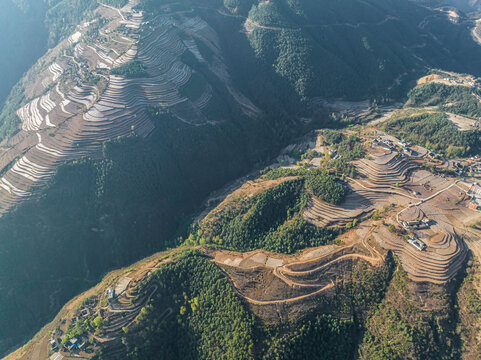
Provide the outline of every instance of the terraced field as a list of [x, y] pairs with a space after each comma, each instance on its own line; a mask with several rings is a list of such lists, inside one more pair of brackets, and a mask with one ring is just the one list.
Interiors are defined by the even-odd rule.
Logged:
[[[124, 351], [121, 345], [121, 337], [124, 333], [123, 329], [134, 323], [141, 310], [149, 301], [152, 296], [156, 293], [158, 287], [156, 284], [150, 283], [144, 291], [140, 292], [138, 288], [130, 288], [123, 294], [117, 298], [115, 302], [108, 307], [99, 310], [108, 325], [102, 327], [98, 334], [92, 337], [100, 343], [103, 349], [103, 356], [114, 359], [125, 356]], [[170, 308], [165, 311], [165, 317], [169, 316], [172, 312]]]
[[[479, 257], [479, 245], [477, 230], [469, 225], [479, 221], [479, 214], [466, 208], [469, 198], [466, 193], [468, 185], [443, 175], [439, 176], [425, 170], [421, 170], [420, 166], [427, 163], [441, 171], [446, 170], [449, 165], [447, 161], [433, 160], [428, 157], [425, 149], [416, 146], [414, 156], [404, 155], [394, 146], [389, 150], [376, 146], [370, 147], [368, 157], [354, 162], [360, 177], [359, 179], [349, 179], [348, 184], [351, 189], [341, 205], [332, 205], [311, 195], [304, 213], [304, 219], [315, 226], [322, 227], [341, 227], [365, 220], [362, 224], [378, 224], [377, 218], [384, 218], [385, 226], [376, 226], [373, 235], [380, 247], [395, 253], [411, 279], [421, 282], [444, 283], [454, 277], [464, 265], [469, 249]], [[418, 238], [427, 245], [426, 250], [421, 251], [407, 241], [408, 237]], [[419, 221], [427, 218], [429, 224], [418, 227], [403, 226], [403, 222]], [[380, 211], [372, 220], [368, 218], [375, 210]], [[385, 212], [385, 209], [396, 209], [394, 215]], [[390, 138], [391, 144], [397, 144], [400, 139]], [[279, 270], [288, 279], [290, 273]], [[396, 225], [388, 226], [392, 220]]]
[[380, 265], [385, 257], [370, 243], [372, 230], [370, 226], [362, 226], [350, 235], [349, 243], [342, 246], [332, 245], [306, 250], [302, 254], [294, 256], [286, 256], [259, 251], [243, 254], [224, 251], [206, 251], [212, 257], [214, 262], [221, 266], [231, 279], [236, 292], [250, 304], [261, 307], [268, 306], [296, 304], [315, 297], [321, 294], [328, 294], [341, 280], [337, 275], [340, 268], [345, 270], [348, 263], [352, 261], [364, 261], [374, 266]]
[[311, 196], [308, 201], [308, 205], [304, 213], [304, 219], [310, 223], [319, 227], [338, 226], [343, 226], [352, 221], [367, 215], [376, 209], [381, 209], [385, 206], [389, 206], [391, 203], [396, 201], [394, 198], [395, 194], [389, 194], [388, 192], [371, 190], [363, 188], [356, 183], [352, 181], [351, 190], [342, 204], [338, 206], [330, 204], [315, 197]]
[[424, 281], [441, 284], [453, 278], [461, 268], [467, 255], [467, 248], [463, 240], [459, 239], [455, 234], [444, 232], [435, 234], [423, 240], [427, 247], [425, 251], [420, 251], [406, 241], [393, 235], [384, 226], [373, 234], [382, 243], [384, 247], [392, 251], [397, 255], [408, 275], [412, 280], [420, 282]]
[[357, 169], [368, 185], [378, 188], [383, 188], [408, 184], [410, 172], [419, 165], [411, 158], [403, 157], [396, 152], [391, 152], [386, 154], [374, 154], [372, 160], [368, 159], [361, 159], [356, 165]]
[[[389, 251], [393, 252], [410, 279], [419, 283], [444, 284], [454, 278], [464, 267], [470, 250], [479, 257], [480, 214], [466, 207], [470, 183], [420, 169], [418, 164], [428, 158], [401, 156], [394, 151], [388, 154], [374, 150], [368, 154], [369, 159], [357, 162], [358, 169], [365, 171], [365, 178], [346, 180], [349, 191], [341, 205], [331, 205], [311, 195], [303, 214], [305, 220], [317, 227], [345, 227], [334, 243], [304, 250], [291, 255], [272, 253], [261, 249], [243, 253], [212, 247], [184, 245], [203, 252], [228, 278], [236, 294], [246, 302], [254, 313], [265, 321], [276, 321], [281, 317], [295, 317], [319, 303], [320, 298], [327, 299], [337, 293], [355, 270], [366, 264], [373, 268], [381, 267], [390, 256]], [[89, 331], [84, 337], [94, 339], [94, 348], [100, 348], [108, 358], [125, 357], [121, 339], [124, 333], [135, 326], [135, 319], [142, 315], [142, 309], [156, 293], [158, 284], [145, 280], [166, 261], [176, 261], [164, 254], [160, 258], [155, 256], [131, 268], [128, 273], [118, 271], [117, 278], [104, 281], [103, 286], [96, 288], [96, 296], [105, 303], [92, 309], [92, 319], [98, 314], [105, 322], [96, 333]], [[215, 203], [222, 200], [220, 208], [235, 204], [236, 200], [259, 194], [285, 181], [287, 177], [274, 180], [254, 181], [244, 178], [217, 194]], [[93, 352], [62, 349], [60, 353], [71, 356], [75, 354], [91, 359]], [[105, 306], [107, 283], [109, 288], [116, 288], [117, 299]], [[46, 346], [49, 334], [45, 331], [32, 346]], [[215, 221], [218, 214], [215, 209], [198, 218]], [[402, 222], [418, 221], [430, 219], [427, 226], [416, 227]], [[408, 241], [409, 238], [422, 241], [427, 247], [421, 250]], [[166, 305], [161, 317], [170, 317], [174, 311]], [[69, 317], [80, 316], [78, 309], [69, 313]], [[49, 328], [59, 323], [58, 318]], [[420, 190], [416, 196], [413, 189]]]
[[[212, 87], [206, 83], [201, 95], [193, 100], [183, 96], [179, 90], [191, 80], [193, 69], [182, 61], [183, 53], [190, 52], [200, 62], [206, 63], [195, 41], [202, 41], [214, 48], [219, 45], [216, 33], [199, 17], [190, 18], [180, 14], [174, 18], [171, 14], [160, 15], [153, 18], [146, 19], [141, 11], [134, 10], [137, 0], [131, 0], [123, 9], [117, 9], [101, 4], [96, 11], [96, 18], [79, 26], [72, 35], [38, 62], [46, 64], [33, 80], [26, 83], [26, 92], [31, 99], [15, 112], [21, 121], [21, 131], [1, 144], [4, 150], [0, 158], [0, 213], [4, 212], [22, 200], [38, 193], [39, 189], [49, 181], [60, 164], [85, 157], [100, 157], [103, 142], [134, 133], [138, 136], [146, 137], [155, 129], [147, 113], [149, 107], [158, 106], [169, 109], [180, 120], [199, 125], [209, 122], [202, 112], [212, 98]], [[133, 61], [140, 62], [145, 70], [145, 75], [130, 77], [110, 74], [111, 69], [130, 65]]]

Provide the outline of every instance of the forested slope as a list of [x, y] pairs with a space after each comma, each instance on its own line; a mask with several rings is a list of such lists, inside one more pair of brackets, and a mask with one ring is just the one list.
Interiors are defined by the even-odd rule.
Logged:
[[[246, 116], [227, 86], [209, 72], [206, 65], [196, 63], [189, 56], [182, 58], [214, 88], [214, 106], [207, 108], [209, 122], [193, 125], [158, 107], [145, 109], [156, 129], [145, 140], [132, 135], [106, 144], [101, 158], [79, 160], [62, 166], [39, 196], [26, 201], [0, 219], [0, 287], [5, 290], [0, 296], [0, 353], [4, 353], [27, 338], [52, 317], [69, 298], [96, 282], [109, 269], [124, 265], [158, 250], [178, 245], [175, 235], [180, 224], [195, 210], [209, 193], [271, 158], [291, 139], [314, 127], [322, 127], [327, 117], [309, 107], [311, 97], [368, 98], [374, 96], [385, 96], [397, 78], [407, 80], [428, 65], [478, 71], [481, 60], [481, 51], [470, 37], [466, 26], [452, 24], [441, 15], [406, 1], [389, 0], [299, 1], [275, 0], [268, 2], [230, 0], [205, 2], [205, 7], [187, 0], [179, 5], [178, 11], [204, 19], [219, 37], [219, 54], [230, 72], [224, 77], [231, 81], [230, 87], [241, 91], [260, 110], [258, 116]], [[50, 44], [54, 44], [71, 32], [81, 19], [88, 18], [96, 3], [65, 1], [49, 1], [45, 16]], [[142, 4], [148, 16], [157, 14], [161, 6], [173, 2], [150, 0]], [[10, 101], [10, 114], [14, 114], [24, 95], [18, 87]], [[18, 124], [12, 120], [2, 131], [14, 132]], [[297, 338], [285, 337], [278, 344], [295, 343]], [[418, 27], [423, 20], [435, 18], [424, 27]], [[200, 49], [209, 61], [209, 49]], [[123, 2], [109, 1], [119, 7]], [[272, 250], [280, 245], [273, 241]], [[187, 93], [196, 90], [182, 88]], [[434, 32], [439, 41], [432, 40]], [[272, 348], [272, 353], [282, 352]]]
[[[3, 340], [2, 351], [34, 331], [59, 309], [61, 305], [79, 291], [95, 283], [106, 270], [137, 260], [155, 251], [178, 245], [172, 238], [182, 219], [196, 209], [208, 194], [228, 181], [242, 175], [258, 162], [273, 155], [280, 139], [270, 128], [269, 123], [244, 120], [217, 126], [189, 126], [162, 114], [156, 120], [157, 129], [147, 141], [133, 137], [106, 145], [102, 162], [88, 160], [62, 167], [41, 198], [26, 202], [13, 212], [0, 218], [1, 257], [0, 276], [2, 287], [13, 289], [0, 297], [0, 336]], [[35, 302], [29, 299], [35, 293]]]
[[426, 65], [479, 74], [479, 56], [481, 50], [469, 35], [469, 24], [452, 24], [444, 13], [426, 8], [409, 1], [386, 1], [374, 0], [366, 1], [348, 0], [332, 2], [311, 0], [297, 1], [278, 0], [255, 4], [249, 12], [246, 27], [251, 44], [260, 58], [272, 65], [281, 76], [291, 82], [301, 96], [342, 97], [364, 98], [369, 95], [382, 96], [396, 90], [396, 79], [405, 81], [414, 78]]
[[[144, 109], [155, 129], [146, 140], [135, 136], [115, 140], [105, 145], [102, 159], [76, 161], [61, 167], [45, 190], [38, 196], [25, 202], [0, 219], [2, 244], [0, 274], [1, 287], [11, 289], [0, 297], [0, 347], [2, 354], [32, 334], [54, 314], [73, 295], [93, 284], [107, 270], [146, 256], [156, 250], [178, 245], [174, 237], [175, 231], [184, 218], [193, 212], [210, 192], [241, 175], [275, 155], [288, 140], [315, 126], [321, 126], [321, 114], [309, 113], [298, 106], [298, 100], [289, 89], [289, 85], [284, 84], [285, 100], [269, 96], [269, 89], [275, 89], [283, 81], [261, 65], [252, 67], [252, 72], [246, 73], [244, 68], [236, 68], [232, 87], [244, 90], [263, 111], [256, 116], [246, 116], [223, 82], [210, 71], [207, 66], [186, 53], [182, 59], [194, 69], [196, 76], [211, 84], [213, 102], [204, 109], [210, 121], [202, 125], [191, 124], [159, 107]], [[256, 60], [245, 39], [238, 32], [237, 19], [218, 15], [207, 10], [206, 18], [219, 33], [220, 52], [228, 64], [256, 65]], [[247, 81], [260, 74], [266, 75], [261, 88]], [[298, 113], [309, 114], [313, 121], [306, 125], [296, 120]], [[215, 58], [210, 49], [200, 49], [207, 59]], [[235, 80], [245, 74], [246, 83], [240, 84]], [[196, 90], [186, 86], [182, 89], [187, 93]], [[237, 37], [239, 41], [235, 47], [230, 41]]]
[[11, 0], [1, 0], [0, 3], [0, 31], [1, 35], [0, 40], [0, 106], [2, 106], [13, 85], [17, 82], [21, 75], [32, 65], [45, 49], [48, 33], [43, 23], [46, 6], [40, 1], [33, 1], [15, 2]]

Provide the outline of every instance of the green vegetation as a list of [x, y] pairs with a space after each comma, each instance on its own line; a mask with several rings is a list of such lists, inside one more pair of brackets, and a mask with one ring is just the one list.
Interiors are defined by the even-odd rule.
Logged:
[[337, 153], [345, 161], [350, 161], [355, 160], [361, 158], [365, 155], [365, 150], [361, 142], [361, 139], [354, 135], [345, 136], [343, 134], [341, 138], [338, 142], [330, 143]]
[[285, 181], [279, 185], [249, 198], [242, 197], [231, 200], [229, 204], [213, 211], [200, 225], [200, 229], [195, 228], [186, 241], [187, 244], [202, 244], [213, 243], [231, 249], [243, 251], [258, 249], [265, 249], [269, 251], [284, 253], [291, 253], [305, 248], [324, 245], [332, 242], [338, 233], [336, 230], [322, 229], [310, 225], [302, 218], [302, 212], [307, 203], [308, 193], [310, 192], [322, 199], [334, 203], [340, 203], [346, 194], [346, 190], [343, 185], [339, 183], [335, 177], [324, 171], [313, 169], [309, 170], [301, 169], [275, 169], [267, 172], [263, 179], [276, 179], [280, 177], [297, 176], [293, 179]]
[[148, 74], [145, 67], [140, 61], [136, 60], [129, 62], [121, 65], [112, 69], [111, 69], [110, 73], [114, 75], [118, 75], [123, 76], [127, 78], [135, 78], [144, 77], [148, 76]]
[[24, 87], [20, 84], [15, 85], [6, 101], [1, 113], [0, 114], [0, 138], [4, 138], [12, 135], [18, 130], [19, 126], [19, 119], [16, 114], [16, 112], [20, 107], [24, 98]]
[[466, 156], [474, 153], [478, 153], [481, 147], [480, 135], [479, 131], [461, 131], [457, 130], [454, 124], [447, 119], [444, 113], [435, 112], [435, 113], [407, 114], [404, 117], [402, 113], [388, 121], [384, 126], [385, 131], [406, 141], [423, 146], [431, 150], [444, 154], [448, 157], [455, 157]]
[[[214, 215], [215, 217], [201, 224], [201, 231], [197, 236], [197, 241], [212, 242], [227, 248], [245, 251], [262, 248], [272, 251], [284, 250], [290, 252], [296, 251], [300, 246], [307, 245], [311, 242], [326, 242], [332, 239], [332, 234], [327, 231], [318, 231], [310, 228], [300, 216], [293, 218], [304, 207], [307, 200], [307, 195], [304, 191], [304, 179], [296, 179], [287, 181], [258, 195], [240, 202], [235, 202], [234, 206], [224, 208]], [[282, 235], [286, 235], [287, 239], [282, 239]], [[190, 241], [194, 241], [191, 234]]]
[[466, 354], [466, 358], [475, 357], [481, 352], [481, 344], [478, 339], [481, 322], [481, 300], [479, 288], [480, 272], [479, 274], [480, 267], [478, 261], [472, 258], [472, 264], [467, 266], [466, 275], [457, 295], [457, 305], [459, 309], [460, 326], [463, 345], [463, 353]]
[[99, 328], [104, 324], [104, 320], [101, 316], [98, 316], [92, 321], [92, 325], [96, 328], [98, 329]]
[[[373, 269], [358, 263], [354, 265], [352, 278], [330, 299], [321, 296], [311, 310], [299, 318], [273, 325], [265, 325], [250, 313], [236, 294], [231, 284], [219, 269], [206, 258], [197, 252], [186, 251], [152, 275], [150, 282], [159, 285], [156, 294], [124, 336], [123, 341], [130, 359], [218, 359], [289, 360], [293, 359], [354, 360], [360, 334], [358, 320], [364, 312], [369, 311], [380, 301], [389, 282], [392, 269], [392, 258], [380, 269]], [[345, 313], [342, 317], [325, 314], [326, 305]], [[164, 313], [170, 307], [174, 313], [166, 318]]]
[[[189, 359], [204, 359], [249, 360], [254, 358], [254, 319], [234, 291], [229, 281], [216, 266], [198, 252], [187, 252], [174, 262], [165, 265], [153, 275], [152, 280], [160, 285], [149, 306], [144, 308], [137, 319], [137, 323], [129, 329], [124, 341], [130, 359], [156, 359], [160, 360]], [[169, 307], [173, 309], [173, 314], [165, 320], [164, 313]]]
[[335, 152], [332, 155], [327, 153], [321, 164], [321, 168], [328, 170], [333, 171], [339, 175], [344, 175], [353, 178], [355, 177], [356, 173], [355, 167], [348, 162], [364, 157], [365, 153], [365, 149], [361, 141], [361, 139], [354, 135], [347, 136], [338, 130], [324, 130], [323, 135], [325, 140], [323, 145], [330, 145]]
[[355, 323], [351, 320], [344, 320], [338, 319], [330, 315], [322, 315], [314, 313], [294, 322], [277, 326], [271, 326], [266, 329], [265, 340], [265, 345], [266, 349], [261, 359], [264, 360], [282, 360], [305, 359], [332, 360], [341, 360], [352, 359], [355, 348]]
[[[149, 114], [157, 129], [146, 139], [132, 136], [104, 144], [103, 160], [83, 160], [60, 167], [55, 177], [39, 198], [26, 201], [14, 211], [0, 218], [0, 282], [3, 289], [10, 289], [0, 299], [0, 311], [3, 315], [0, 324], [0, 338], [6, 351], [14, 344], [18, 344], [48, 321], [66, 301], [81, 291], [92, 286], [108, 269], [117, 268], [160, 250], [178, 245], [175, 234], [177, 229], [211, 192], [247, 172], [259, 161], [271, 158], [285, 145], [266, 118], [251, 119], [243, 116], [233, 107], [231, 119], [217, 125], [193, 126], [180, 121], [159, 109], [150, 109]], [[35, 318], [17, 299], [26, 299], [36, 297]], [[286, 129], [283, 134], [289, 134], [293, 127], [287, 123], [276, 123]], [[52, 293], [55, 306], [51, 307], [49, 298]]]
[[[445, 62], [445, 48], [453, 50], [447, 65], [453, 68], [463, 65], [480, 72], [481, 51], [469, 36], [461, 36], [467, 29], [443, 20], [434, 20], [421, 30], [416, 26], [433, 12], [409, 2], [393, 0], [299, 1], [282, 0], [269, 2], [224, 0], [232, 12], [245, 13], [256, 4], [249, 16], [267, 26], [281, 26], [282, 30], [263, 29], [255, 25], [248, 39], [239, 31], [244, 20], [202, 10], [201, 15], [219, 35], [219, 44], [234, 88], [246, 95], [262, 111], [255, 120], [246, 117], [220, 80], [201, 65], [192, 65], [214, 89], [214, 100], [205, 111], [209, 119], [222, 120], [215, 125], [191, 126], [158, 109], [148, 110], [157, 128], [146, 140], [133, 136], [106, 143], [102, 160], [86, 159], [60, 167], [54, 179], [38, 198], [27, 201], [0, 219], [0, 315], [1, 353], [22, 342], [49, 319], [69, 298], [95, 283], [109, 269], [121, 266], [161, 249], [178, 245], [174, 237], [177, 228], [209, 193], [275, 155], [281, 147], [308, 128], [292, 121], [306, 115], [314, 121], [308, 126], [318, 126], [324, 119], [305, 106], [299, 106], [301, 100], [313, 96], [363, 98], [371, 94], [385, 94], [397, 76], [407, 72], [407, 80], [427, 65]], [[164, 346], [183, 358], [222, 357], [239, 359], [262, 348], [252, 334], [253, 320], [215, 267], [199, 255], [187, 255], [183, 265], [167, 270], [159, 279], [164, 296], [145, 309], [138, 330], [131, 335], [147, 341], [128, 343], [132, 357], [149, 358], [163, 335], [168, 334]], [[334, 173], [353, 176], [353, 168], [347, 162], [363, 155], [362, 143], [354, 137], [344, 136], [331, 144], [341, 157], [335, 160], [327, 156], [319, 175], [304, 168], [290, 174], [300, 176], [245, 202], [223, 215], [223, 224], [192, 235], [194, 243], [205, 241], [237, 249], [264, 248], [279, 252], [291, 253], [303, 248], [332, 242], [338, 232], [310, 227], [299, 214], [306, 202], [307, 188], [329, 201], [340, 202], [343, 195]], [[355, 339], [344, 335], [359, 328], [358, 307], [370, 309], [382, 298], [386, 278], [383, 273], [366, 282], [358, 280], [370, 276], [367, 270], [359, 272], [359, 279], [342, 293], [342, 320], [319, 313], [284, 330], [280, 328], [269, 333], [274, 340], [269, 352], [257, 351], [263, 358], [290, 356], [288, 348], [303, 349], [300, 356], [309, 358], [308, 338], [328, 334], [312, 354], [338, 359], [344, 348], [351, 349]], [[70, 34], [81, 19], [92, 19], [97, 1], [50, 0], [47, 8], [39, 10], [35, 31], [39, 36], [26, 43], [26, 48], [32, 47], [31, 63], [38, 54], [33, 54], [33, 43], [43, 51], [47, 42], [51, 47]], [[17, 127], [16, 110], [25, 100], [21, 84], [13, 91], [1, 116], [0, 136], [13, 133]], [[176, 309], [167, 327], [161, 324], [164, 307], [163, 301]], [[413, 55], [408, 48], [419, 43], [427, 44]], [[152, 1], [154, 7], [171, 2], [167, 0]], [[9, 64], [19, 57], [9, 58], [9, 51], [3, 51]], [[366, 296], [353, 300], [352, 295], [363, 291]], [[112, 0], [106, 3], [120, 6], [125, 2]], [[135, 69], [126, 69], [126, 74], [139, 74]], [[25, 27], [21, 20], [14, 33]], [[41, 24], [46, 16], [47, 31]], [[218, 338], [219, 331], [228, 337]], [[207, 5], [222, 3], [212, 0]]]
[[[416, 26], [431, 14], [429, 10], [407, 1], [382, 0], [330, 2], [315, 0], [292, 1], [287, 0], [260, 2], [250, 9], [249, 16], [253, 29], [248, 38], [259, 59], [271, 65], [281, 77], [289, 82], [300, 96], [343, 97], [360, 97], [368, 95], [387, 99], [403, 94], [402, 86], [394, 86], [393, 79], [410, 80], [422, 71], [423, 64], [419, 59], [418, 55], [434, 67], [442, 64], [453, 69], [469, 66], [469, 72], [478, 72], [473, 65], [466, 65], [466, 59], [452, 51], [448, 59], [442, 55], [442, 46], [465, 50], [464, 54], [479, 64], [479, 51], [470, 40], [466, 29], [450, 24], [447, 19], [437, 19], [429, 22], [421, 29]], [[411, 50], [413, 44], [423, 44], [422, 48]]]
[[330, 145], [336, 145], [342, 142], [345, 138], [342, 133], [341, 131], [328, 129], [323, 131], [323, 135], [326, 143]]
[[368, 315], [372, 313], [385, 297], [386, 293], [391, 282], [396, 266], [396, 262], [392, 253], [388, 252], [383, 265], [379, 268], [374, 269], [364, 261], [360, 261], [352, 265], [350, 271], [350, 281], [340, 286], [337, 291], [336, 297], [332, 300], [332, 304], [340, 313], [353, 315], [359, 323], [364, 322]]
[[[325, 138], [323, 145], [330, 145], [334, 152], [324, 154], [321, 160], [319, 169], [315, 169], [307, 167], [294, 169], [290, 168], [266, 169], [261, 172], [265, 179], [271, 180], [288, 176], [295, 176], [310, 177], [312, 174], [311, 181], [316, 182], [315, 177], [320, 174], [329, 173], [341, 177], [346, 176], [355, 177], [356, 172], [354, 166], [348, 162], [364, 157], [366, 151], [360, 138], [354, 135], [345, 136], [343, 133], [337, 130], [324, 130], [323, 134]], [[318, 193], [319, 196], [326, 201], [337, 204], [343, 199], [344, 195], [338, 186], [337, 190], [332, 181], [324, 193], [325, 194]], [[320, 154], [310, 151], [299, 156], [301, 160], [310, 159], [321, 156]], [[333, 198], [330, 198], [329, 191], [333, 191]]]
[[310, 174], [306, 179], [306, 186], [309, 191], [315, 196], [327, 202], [334, 204], [340, 204], [344, 198], [347, 192], [346, 188], [342, 184], [337, 181], [335, 177], [326, 172], [313, 170]]
[[[221, 22], [213, 21], [212, 26], [218, 31], [225, 61], [231, 71], [233, 85], [253, 100], [263, 112], [255, 119], [246, 117], [223, 83], [205, 67], [197, 66], [196, 70], [212, 85], [219, 109], [204, 108], [207, 117], [220, 122], [215, 125], [193, 126], [182, 122], [160, 109], [147, 109], [157, 129], [145, 140], [132, 136], [105, 144], [104, 157], [101, 161], [87, 159], [61, 167], [55, 177], [39, 198], [26, 201], [13, 212], [0, 218], [0, 287], [10, 290], [0, 298], [0, 313], [5, 314], [0, 322], [0, 340], [2, 344], [2, 353], [30, 336], [53, 316], [63, 303], [79, 292], [91, 286], [109, 269], [120, 267], [162, 249], [178, 245], [176, 231], [198, 207], [208, 194], [274, 156], [292, 139], [321, 124], [322, 118], [315, 116], [312, 123], [292, 126], [292, 114], [298, 114], [298, 102], [285, 85], [280, 86], [277, 78], [269, 76], [271, 70], [257, 64], [245, 36], [238, 31], [237, 18], [221, 17]], [[18, 103], [25, 101], [22, 91], [18, 91], [17, 103], [11, 105], [11, 128], [14, 132], [19, 122], [15, 114]], [[35, 316], [18, 302], [18, 298], [36, 297]], [[276, 88], [284, 88], [284, 94], [274, 97], [270, 95]], [[53, 303], [48, 299], [51, 294], [55, 294]], [[24, 268], [21, 272], [18, 264], [23, 264]], [[25, 286], [19, 284], [36, 284]]]
[[76, 324], [71, 324], [65, 332], [65, 336], [62, 340], [62, 345], [66, 344], [69, 340], [75, 337], [79, 337], [92, 331], [94, 327], [97, 327], [92, 323], [90, 323], [88, 319], [84, 319], [86, 320], [79, 320], [74, 323]]
[[297, 214], [297, 215], [283, 223], [276, 229], [271, 230], [264, 239], [264, 248], [270, 251], [280, 253], [284, 253], [288, 254], [311, 247], [316, 247], [332, 243], [338, 234], [338, 231], [334, 230], [320, 228], [310, 225], [303, 219], [301, 214]]
[[[46, 18], [45, 22], [49, 31], [49, 39], [48, 41], [49, 47], [52, 47], [72, 33], [77, 25], [83, 20], [91, 20], [94, 16], [94, 11], [99, 5], [97, 0], [43, 0], [49, 3], [49, 9], [46, 14]], [[102, 3], [112, 6], [121, 7], [125, 5], [128, 0], [103, 0]]]
[[444, 111], [476, 118], [481, 117], [481, 103], [473, 93], [475, 90], [465, 86], [451, 86], [434, 82], [414, 87], [408, 94], [409, 99], [414, 106], [440, 106], [440, 109]]
[[444, 292], [448, 291], [437, 285], [427, 285], [429, 294], [424, 301], [428, 302], [427, 307], [421, 303], [414, 289], [416, 285], [409, 280], [406, 273], [399, 266], [390, 285], [386, 297], [378, 308], [367, 318], [366, 329], [363, 342], [360, 347], [360, 359], [378, 360], [391, 359], [395, 360], [408, 359], [459, 359], [459, 340], [456, 332], [454, 307], [449, 296]]
[[50, 48], [54, 46], [63, 39], [70, 35], [75, 29], [76, 25], [80, 23], [81, 20], [85, 19], [90, 20], [94, 15], [93, 11], [99, 6], [96, 0], [87, 0], [83, 1], [75, 0], [62, 0], [58, 1], [49, 1], [54, 5], [50, 7], [46, 14], [46, 18], [45, 22], [49, 32], [49, 37], [48, 44]]
[[260, 174], [262, 175], [263, 179], [268, 180], [273, 180], [285, 177], [306, 176], [310, 173], [311, 169], [307, 169], [303, 167], [293, 168], [284, 168], [280, 167], [274, 169], [268, 168], [261, 170]]

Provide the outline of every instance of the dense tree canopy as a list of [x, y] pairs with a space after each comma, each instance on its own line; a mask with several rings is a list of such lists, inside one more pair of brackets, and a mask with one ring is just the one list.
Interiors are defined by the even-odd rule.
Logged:
[[481, 144], [481, 140], [479, 131], [459, 131], [452, 122], [448, 120], [445, 114], [440, 112], [428, 113], [400, 115], [394, 117], [384, 125], [385, 131], [405, 140], [413, 143], [441, 153], [449, 157], [456, 157], [465, 156], [479, 152]]

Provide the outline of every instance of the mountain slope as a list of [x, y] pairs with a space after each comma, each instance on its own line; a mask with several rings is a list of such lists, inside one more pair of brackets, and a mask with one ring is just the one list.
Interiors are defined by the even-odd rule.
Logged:
[[[195, 209], [209, 192], [252, 168], [255, 164], [268, 158], [288, 138], [303, 131], [306, 125], [287, 118], [284, 107], [277, 106], [262, 112], [232, 84], [222, 59], [230, 54], [221, 52], [230, 36], [226, 31], [223, 39], [199, 17], [182, 17], [173, 24], [169, 14], [152, 18], [140, 33], [139, 24], [144, 21], [129, 6], [118, 12], [103, 5], [99, 20], [90, 23], [91, 29], [78, 30], [84, 38], [79, 42], [77, 32], [49, 52], [23, 80], [25, 89], [32, 97], [17, 113], [23, 118], [22, 130], [6, 144], [10, 146], [3, 154], [2, 201], [3, 210], [14, 209], [0, 219], [2, 243], [0, 276], [1, 286], [13, 290], [1, 296], [1, 350], [6, 351], [40, 326], [71, 296], [90, 285], [106, 270], [142, 257], [169, 244], [181, 218]], [[34, 292], [40, 301], [23, 301], [32, 295], [32, 287], [17, 284], [36, 284]], [[107, 53], [105, 39], [116, 45], [111, 53]], [[278, 103], [279, 99], [266, 98], [265, 102]], [[73, 160], [71, 164], [55, 169], [62, 163]], [[286, 103], [286, 107], [296, 101], [294, 96]], [[140, 71], [133, 58], [141, 62]], [[78, 161], [87, 156], [95, 159]], [[19, 264], [26, 267], [19, 272]]]
[[[15, 132], [18, 123], [13, 116], [7, 113], [15, 111], [23, 97], [23, 89], [19, 83], [11, 92], [12, 87], [20, 78], [48, 48], [52, 48], [71, 33], [82, 19], [89, 19], [92, 15], [92, 10], [98, 6], [97, 1], [89, 0], [84, 1], [64, 0], [1, 0], [0, 5], [2, 9], [0, 30], [3, 35], [0, 41], [0, 46], [2, 50], [0, 57], [0, 103], [3, 108], [5, 100], [6, 102], [7, 114], [0, 115], [0, 137], [2, 138]], [[126, 0], [107, 0], [103, 2], [116, 7], [126, 4]]]
[[[122, 266], [158, 250], [179, 245], [175, 232], [209, 193], [271, 158], [292, 138], [328, 121], [327, 109], [320, 109], [318, 97], [394, 97], [400, 82], [405, 83], [428, 64], [471, 71], [481, 59], [480, 50], [468, 35], [467, 24], [452, 24], [443, 13], [419, 7], [407, 1], [273, 1], [269, 2], [229, 1], [183, 2], [153, 1], [131, 1], [119, 11], [107, 4], [92, 7], [58, 25], [60, 42], [43, 57], [25, 76], [1, 116], [6, 126], [17, 129], [17, 134], [2, 141], [0, 202], [4, 215], [0, 220], [0, 286], [3, 290], [0, 300], [0, 352], [4, 353], [30, 336], [54, 315], [69, 298], [93, 284], [109, 269]], [[52, 7], [63, 14], [73, 3], [65, 0]]]
[[397, 85], [392, 79], [405, 80], [411, 79], [426, 66], [468, 71], [478, 75], [480, 49], [469, 36], [469, 24], [452, 24], [444, 13], [422, 7], [408, 1], [309, 1], [278, 1], [261, 2], [250, 10], [245, 25], [251, 43], [258, 55], [273, 66], [277, 72], [294, 84], [298, 93], [304, 96], [339, 97], [360, 97], [385, 95]]
[[0, 67], [2, 70], [0, 73], [0, 103], [2, 107], [12, 87], [19, 79], [24, 72], [32, 65], [45, 49], [47, 42], [48, 33], [43, 24], [44, 15], [46, 11], [46, 6], [41, 2], [33, 2], [27, 6], [20, 3], [16, 3], [11, 0], [1, 0], [0, 5], [2, 9], [0, 21], [0, 32], [3, 34], [0, 40], [0, 47], [2, 51], [0, 55]]
[[470, 11], [478, 11], [481, 7], [481, 2], [478, 0], [447, 0], [442, 2], [453, 6], [456, 7], [461, 10], [469, 12]]

